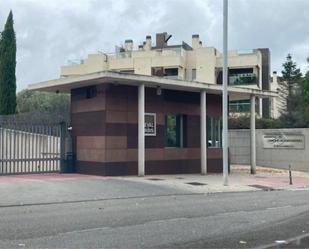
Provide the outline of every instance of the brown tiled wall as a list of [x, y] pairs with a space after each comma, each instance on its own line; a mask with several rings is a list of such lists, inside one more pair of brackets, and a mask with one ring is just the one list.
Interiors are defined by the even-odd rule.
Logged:
[[[86, 88], [71, 90], [71, 116], [75, 146], [77, 156], [76, 167], [77, 172], [89, 174], [110, 175], [116, 175], [137, 174], [137, 136], [138, 132], [137, 119], [137, 87], [107, 84], [97, 86], [98, 92], [96, 98], [86, 99]], [[146, 174], [183, 173], [200, 173], [200, 117], [199, 94], [167, 91], [158, 97], [155, 89], [146, 88], [145, 101], [145, 112], [156, 113], [157, 125], [157, 135], [152, 137], [146, 137], [145, 142], [146, 151], [145, 156], [146, 160], [145, 167]], [[187, 114], [187, 148], [165, 148], [165, 114]], [[222, 149], [208, 149], [208, 172], [218, 172], [222, 170]], [[207, 95], [207, 114], [214, 116], [221, 116], [221, 96]]]

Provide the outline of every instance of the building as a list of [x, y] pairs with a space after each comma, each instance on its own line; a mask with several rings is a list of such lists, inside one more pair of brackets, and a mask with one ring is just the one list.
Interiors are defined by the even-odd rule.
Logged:
[[288, 90], [288, 86], [286, 82], [284, 80], [277, 76], [277, 72], [275, 70], [272, 77], [270, 87], [271, 85], [271, 91], [274, 91], [278, 93], [278, 96], [270, 100], [271, 113], [270, 113], [272, 118], [278, 118], [283, 114], [287, 112], [287, 106]]
[[[184, 43], [176, 46], [168, 46], [167, 41], [170, 37], [164, 33], [157, 35], [157, 42], [154, 48], [151, 44], [150, 36], [138, 51], [132, 51], [132, 41], [127, 41], [124, 50], [111, 55], [99, 54], [91, 55], [81, 64], [62, 67], [61, 78], [30, 85], [29, 90], [71, 93], [71, 128], [74, 152], [76, 156], [75, 169], [80, 173], [106, 175], [128, 175], [161, 174], [222, 172], [222, 140], [221, 133], [222, 87], [220, 83], [220, 68], [222, 60], [221, 55], [213, 48], [202, 48], [197, 36], [193, 36], [193, 42], [192, 47]], [[228, 88], [230, 101], [235, 101], [251, 99], [251, 116], [256, 116], [256, 99], [267, 100], [272, 97], [277, 97], [276, 93], [268, 90], [262, 90], [263, 84], [260, 71], [263, 66], [263, 51], [256, 51], [255, 54], [239, 55], [240, 59], [230, 57], [230, 64], [238, 60], [251, 61], [253, 73], [246, 72], [252, 75], [256, 72], [258, 81], [261, 87], [255, 86], [247, 87], [230, 85]], [[251, 122], [251, 139], [255, 140], [255, 118]], [[255, 165], [255, 143], [251, 143], [252, 157], [252, 165]], [[207, 67], [210, 63], [214, 68]]]
[[[216, 48], [204, 46], [200, 40], [199, 35], [192, 35], [191, 46], [184, 42], [179, 45], [169, 45], [168, 43], [172, 36], [165, 33], [157, 33], [154, 45], [151, 36], [146, 36], [146, 41], [139, 45], [137, 50], [134, 50], [134, 45], [132, 40], [126, 40], [123, 47], [117, 47], [115, 53], [103, 53], [91, 54], [84, 60], [68, 65], [61, 67], [61, 76], [66, 77], [104, 71], [104, 70], [144, 75], [166, 77], [166, 78], [202, 82], [213, 84], [222, 84], [222, 54]], [[229, 51], [228, 55], [229, 71], [229, 85], [238, 86], [266, 90], [270, 90], [270, 53], [268, 48], [259, 48], [245, 51]], [[244, 99], [246, 100], [230, 101], [230, 113], [250, 113], [250, 99]], [[270, 117], [270, 107], [268, 99], [259, 99], [256, 106], [259, 117]]]

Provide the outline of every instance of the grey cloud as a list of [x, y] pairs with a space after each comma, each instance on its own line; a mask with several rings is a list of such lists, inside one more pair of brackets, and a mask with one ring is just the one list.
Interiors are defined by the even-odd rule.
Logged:
[[[146, 34], [153, 35], [157, 32], [166, 31], [173, 34], [172, 42], [177, 43], [183, 40], [190, 43], [192, 33], [199, 33], [204, 44], [221, 49], [222, 25], [222, 1], [216, 0], [160, 0], [156, 1], [146, 0], [121, 0], [117, 1], [109, 0], [74, 0], [69, 1], [61, 0], [0, 0], [0, 24], [2, 29], [9, 10], [13, 10], [18, 43], [17, 76], [19, 90], [28, 86], [26, 84], [59, 77], [60, 66], [66, 63], [70, 59], [82, 59], [89, 53], [99, 51], [112, 52], [115, 45], [120, 45], [124, 40], [129, 38], [133, 39], [136, 46], [145, 39]], [[243, 49], [261, 47], [270, 47], [272, 54], [272, 69], [281, 71], [281, 65], [288, 51], [292, 53], [300, 66], [305, 70], [307, 66], [305, 60], [309, 53], [309, 14], [309, 0], [229, 0], [229, 48], [234, 49]]]

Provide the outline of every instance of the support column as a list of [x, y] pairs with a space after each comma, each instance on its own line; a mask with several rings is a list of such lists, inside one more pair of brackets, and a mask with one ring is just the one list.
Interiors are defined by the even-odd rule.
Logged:
[[228, 185], [228, 166], [229, 168], [228, 161], [228, 0], [224, 0], [223, 3], [223, 83], [222, 106], [222, 118], [223, 128], [222, 132], [223, 152], [223, 185], [226, 186]]
[[201, 122], [200, 120], [201, 128], [200, 126], [201, 137], [200, 135], [201, 141], [201, 174], [203, 175], [207, 174], [207, 127], [206, 120], [207, 122], [206, 103], [206, 90], [202, 90], [200, 94], [200, 114]]
[[145, 174], [145, 136], [144, 129], [145, 121], [144, 123], [145, 109], [145, 86], [146, 85], [142, 84], [138, 86], [138, 176], [144, 176]]
[[251, 143], [250, 147], [251, 155], [251, 174], [255, 174], [256, 172], [256, 130], [255, 119], [256, 115], [255, 108], [255, 96], [253, 95], [251, 95], [251, 111], [250, 120], [251, 118], [250, 125], [250, 133]]

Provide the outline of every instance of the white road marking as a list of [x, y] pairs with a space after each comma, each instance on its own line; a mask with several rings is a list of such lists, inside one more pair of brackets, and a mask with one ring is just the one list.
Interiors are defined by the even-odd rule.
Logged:
[[279, 209], [284, 208], [288, 208], [293, 207], [291, 205], [287, 205], [285, 206], [273, 207], [265, 208], [268, 210]]

